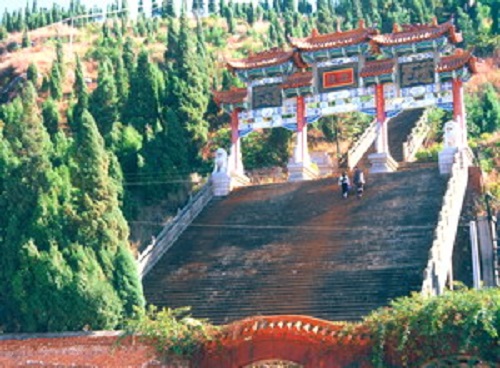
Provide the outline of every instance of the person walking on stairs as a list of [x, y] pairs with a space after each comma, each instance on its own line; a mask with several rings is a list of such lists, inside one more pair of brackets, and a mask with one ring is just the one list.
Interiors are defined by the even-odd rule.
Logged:
[[365, 181], [363, 171], [356, 166], [354, 169], [353, 182], [356, 187], [356, 191], [358, 199], [359, 198], [361, 198], [363, 194]]
[[347, 199], [348, 195], [350, 182], [346, 172], [343, 172], [339, 179], [338, 183], [341, 187], [342, 193], [342, 197]]

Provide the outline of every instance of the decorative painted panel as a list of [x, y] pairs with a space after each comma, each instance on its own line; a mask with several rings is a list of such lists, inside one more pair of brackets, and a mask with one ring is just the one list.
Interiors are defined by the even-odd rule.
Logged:
[[426, 107], [433, 106], [437, 106], [448, 110], [453, 108], [453, 99], [451, 83], [444, 83], [440, 85], [432, 84], [422, 85], [406, 88], [401, 88], [398, 95], [395, 86], [389, 87], [387, 85], [384, 91], [386, 99], [386, 108], [387, 116], [390, 117], [397, 115], [402, 110]]
[[296, 112], [297, 106], [295, 98], [285, 100], [282, 106], [278, 107], [264, 108], [240, 112], [238, 115], [238, 119], [239, 123], [238, 128], [240, 137], [246, 136], [254, 130], [281, 127], [294, 131], [297, 131], [297, 123]]
[[266, 85], [256, 86], [252, 88], [252, 108], [254, 109], [274, 107], [282, 106], [282, 92], [280, 84], [268, 84]]
[[434, 82], [435, 66], [434, 60], [422, 60], [413, 62], [400, 64], [398, 65], [400, 78], [400, 86], [401, 88], [417, 86], [422, 85], [429, 84]]
[[347, 88], [356, 88], [358, 85], [358, 63], [353, 63], [351, 64], [345, 64], [341, 66], [320, 68], [317, 69], [317, 79], [316, 77], [318, 92], [323, 93]]

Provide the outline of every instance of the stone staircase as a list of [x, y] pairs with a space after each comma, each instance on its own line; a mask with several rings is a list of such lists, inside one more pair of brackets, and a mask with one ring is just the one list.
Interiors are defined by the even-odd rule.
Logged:
[[342, 199], [335, 179], [330, 178], [314, 181], [278, 184], [242, 188], [232, 193], [226, 198], [212, 201], [143, 280], [144, 288], [147, 301], [158, 306], [178, 307], [191, 305], [193, 317], [208, 318], [212, 323], [221, 324], [253, 315], [302, 314], [332, 320], [358, 320], [374, 309], [388, 304], [389, 300], [419, 290], [422, 284], [422, 272], [427, 264], [428, 255], [447, 179], [439, 175], [437, 165], [423, 165], [405, 164], [405, 170], [396, 173], [372, 175], [367, 178], [365, 195], [361, 201], [352, 196], [346, 200]]
[[390, 151], [391, 155], [395, 161], [400, 162], [404, 161], [403, 146], [403, 142], [405, 142], [408, 136], [418, 120], [423, 114], [426, 109], [420, 109], [406, 110], [389, 120], [388, 124], [388, 136]]

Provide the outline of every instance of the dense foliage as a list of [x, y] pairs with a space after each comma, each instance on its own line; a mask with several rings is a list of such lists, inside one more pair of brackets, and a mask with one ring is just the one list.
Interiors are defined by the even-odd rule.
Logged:
[[[420, 294], [398, 299], [392, 302], [390, 307], [381, 309], [372, 313], [364, 322], [371, 332], [375, 339], [373, 357], [376, 367], [417, 366], [436, 357], [453, 355], [458, 352], [467, 355], [477, 356], [492, 362], [497, 362], [500, 355], [500, 347], [498, 343], [500, 336], [500, 290], [493, 288], [488, 289], [449, 291], [438, 297], [426, 297]], [[393, 353], [391, 357], [389, 346], [396, 349], [396, 353], [400, 358], [395, 361]]]

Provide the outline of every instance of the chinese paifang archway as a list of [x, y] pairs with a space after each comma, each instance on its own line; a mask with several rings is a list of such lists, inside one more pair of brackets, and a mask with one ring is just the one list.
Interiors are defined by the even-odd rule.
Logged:
[[361, 20], [357, 29], [327, 34], [319, 34], [315, 31], [307, 38], [290, 38], [291, 50], [276, 48], [252, 55], [245, 59], [227, 61], [227, 67], [246, 83], [247, 87], [214, 92], [214, 100], [231, 115], [232, 143], [228, 167], [232, 173], [243, 175], [240, 147], [240, 139], [254, 130], [281, 126], [298, 133], [292, 166], [299, 171], [298, 180], [307, 179], [310, 166], [307, 145], [307, 125], [327, 115], [357, 111], [373, 115], [377, 122], [376, 153], [369, 156], [371, 163], [371, 172], [390, 172], [397, 169], [397, 164], [391, 157], [388, 149], [387, 120], [404, 110], [433, 106], [453, 111], [454, 129], [456, 135], [453, 148], [460, 149], [467, 146], [466, 121], [463, 97], [463, 84], [476, 70], [476, 58], [469, 53], [454, 47], [463, 40], [451, 21], [440, 24], [396, 26], [391, 34], [380, 34], [375, 28], [367, 28]]

